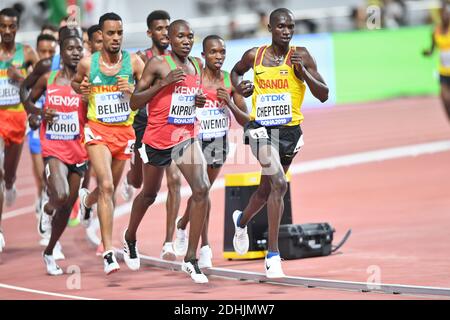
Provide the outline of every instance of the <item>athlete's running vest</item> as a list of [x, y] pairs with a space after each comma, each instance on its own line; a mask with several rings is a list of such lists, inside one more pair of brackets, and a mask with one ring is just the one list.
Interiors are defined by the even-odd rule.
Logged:
[[[151, 101], [147, 104], [148, 114], [148, 120], [143, 142], [156, 149], [162, 150], [171, 148], [177, 144], [190, 138], [194, 137], [196, 114], [195, 101], [195, 97], [198, 91], [201, 87], [201, 71], [195, 58], [189, 57], [196, 70], [196, 75], [187, 75], [183, 82], [175, 83], [167, 86], [160, 90]], [[170, 66], [170, 70], [174, 70], [178, 67], [172, 57], [168, 55], [164, 57], [166, 63]]]
[[283, 63], [278, 66], [270, 67], [262, 66], [264, 55], [268, 46], [258, 48], [255, 59], [254, 66], [254, 90], [252, 98], [252, 110], [249, 118], [264, 126], [277, 126], [281, 125], [292, 126], [298, 125], [303, 121], [304, 117], [301, 112], [301, 108], [304, 98], [306, 87], [304, 83], [296, 77], [293, 66], [291, 65], [290, 58], [295, 51], [295, 47], [291, 47]]
[[24, 53], [24, 49], [22, 44], [16, 42], [16, 50], [13, 58], [7, 61], [0, 61], [0, 108], [4, 110], [17, 111], [24, 111], [24, 107], [20, 102], [20, 97], [19, 93], [20, 85], [17, 81], [14, 81], [8, 77], [7, 73], [9, 66], [14, 66], [21, 72], [23, 76], [26, 76], [25, 60]]
[[[231, 122], [230, 111], [224, 102], [217, 99], [217, 89], [209, 89], [202, 87], [207, 99], [204, 107], [196, 110], [197, 119], [199, 120], [199, 138], [203, 140], [210, 140], [214, 138], [222, 137], [226, 135], [229, 129]], [[224, 78], [223, 81], [224, 86], [227, 90], [228, 94], [231, 94], [231, 84], [229, 72], [223, 71]]]
[[443, 34], [440, 27], [437, 27], [434, 33], [434, 38], [436, 45], [439, 49], [440, 58], [439, 73], [444, 76], [450, 76], [450, 29], [447, 33]]
[[118, 89], [116, 76], [127, 78], [130, 84], [134, 84], [133, 74], [130, 54], [126, 51], [122, 51], [123, 59], [120, 71], [115, 76], [107, 76], [101, 72], [99, 62], [100, 52], [94, 53], [91, 57], [91, 68], [89, 81], [91, 85], [91, 93], [89, 97], [88, 113], [87, 117], [89, 120], [108, 125], [117, 125], [128, 126], [132, 125], [136, 111], [132, 111], [130, 107], [130, 97], [122, 93]]
[[43, 119], [40, 132], [43, 157], [54, 156], [68, 164], [80, 163], [86, 160], [87, 156], [84, 146], [82, 145], [85, 111], [85, 107], [82, 101], [82, 96], [74, 92], [70, 85], [64, 86], [55, 84], [55, 79], [61, 71], [52, 71], [47, 83], [47, 91], [44, 109], [50, 108], [56, 110], [57, 114], [57, 120], [50, 124]]

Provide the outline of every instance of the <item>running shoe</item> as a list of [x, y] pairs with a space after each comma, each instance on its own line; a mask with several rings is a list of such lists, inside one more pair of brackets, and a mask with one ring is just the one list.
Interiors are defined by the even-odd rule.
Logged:
[[195, 283], [201, 283], [199, 284], [208, 283], [208, 278], [203, 274], [198, 265], [197, 259], [193, 259], [188, 261], [187, 262], [183, 260], [182, 267], [182, 271], [183, 271], [190, 275], [192, 279]]
[[281, 260], [280, 255], [276, 255], [269, 258], [265, 257], [265, 267], [266, 277], [269, 278], [281, 278], [285, 277], [285, 275], [282, 269], [281, 264]]
[[188, 237], [187, 230], [185, 230], [177, 228], [178, 221], [182, 218], [178, 216], [175, 222], [176, 230], [176, 236], [173, 247], [176, 256], [185, 256], [187, 251], [188, 245]]
[[160, 258], [164, 260], [170, 261], [174, 261], [176, 260], [176, 256], [175, 252], [173, 248], [173, 243], [171, 242], [165, 242], [161, 251]]
[[58, 266], [53, 256], [51, 255], [47, 255], [43, 253], [43, 256], [44, 262], [46, 266], [47, 272], [49, 275], [56, 276], [61, 275], [63, 274], [63, 270]]
[[140, 266], [140, 261], [139, 252], [137, 246], [137, 240], [132, 241], [128, 241], [125, 239], [126, 229], [123, 233], [123, 242], [124, 260], [129, 269], [135, 271], [139, 270]]
[[2, 252], [5, 247], [5, 245], [6, 245], [4, 236], [1, 230], [0, 231], [0, 252]]
[[93, 216], [92, 208], [88, 208], [85, 204], [86, 198], [90, 193], [88, 189], [82, 188], [79, 191], [79, 198], [80, 218], [81, 222], [83, 226], [87, 228], [90, 226]]
[[104, 265], [104, 272], [107, 274], [105, 275], [109, 275], [120, 270], [120, 267], [117, 261], [113, 250], [109, 250], [103, 253]]
[[200, 248], [199, 259], [198, 264], [199, 268], [212, 268], [212, 251], [209, 245], [206, 245]]
[[237, 225], [237, 221], [242, 212], [238, 210], [235, 210], [232, 216], [233, 221], [235, 226], [235, 232], [233, 240], [233, 245], [235, 250], [239, 255], [243, 255], [247, 253], [249, 248], [249, 239], [247, 231], [247, 227], [246, 225], [243, 229]]

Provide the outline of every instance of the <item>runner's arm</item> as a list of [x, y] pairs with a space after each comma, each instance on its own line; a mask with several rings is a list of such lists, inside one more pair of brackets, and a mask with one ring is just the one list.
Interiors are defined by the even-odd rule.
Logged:
[[33, 70], [25, 79], [22, 83], [20, 87], [20, 92], [19, 90], [20, 98], [22, 103], [26, 103], [25, 102], [29, 94], [29, 89], [37, 82], [40, 77], [51, 69], [51, 59], [45, 59], [38, 62]]
[[28, 45], [24, 45], [24, 52], [26, 65], [34, 67], [39, 61], [40, 60], [38, 55], [36, 51], [30, 46]]
[[35, 102], [43, 95], [45, 91], [47, 86], [47, 82], [49, 77], [49, 72], [45, 73], [39, 77], [36, 83], [31, 90], [30, 94], [29, 94], [24, 103], [24, 108], [25, 106], [26, 112], [30, 115], [35, 115], [42, 116], [43, 114], [43, 109], [36, 107]]
[[245, 97], [249, 97], [253, 92], [254, 87], [251, 81], [245, 80], [243, 82], [243, 77], [245, 73], [249, 71], [253, 66], [256, 54], [257, 48], [253, 48], [244, 53], [244, 54], [239, 62], [237, 62], [231, 72], [231, 80], [233, 85], [241, 95]]
[[296, 52], [291, 56], [291, 61], [294, 66], [295, 73], [298, 78], [306, 82], [310, 90], [314, 97], [315, 97], [323, 103], [328, 100], [329, 89], [326, 84], [323, 78], [320, 74], [317, 69], [317, 65], [313, 57], [309, 53], [306, 48], [297, 48]]
[[247, 106], [244, 97], [237, 92], [235, 88], [233, 88], [232, 95], [234, 103], [232, 102], [229, 106], [229, 107], [233, 114], [237, 122], [242, 126], [244, 126], [247, 122], [251, 121], [249, 116]]
[[436, 45], [434, 33], [432, 35], [432, 42], [431, 47], [430, 49], [426, 49], [423, 51], [423, 55], [428, 57], [432, 55], [435, 49]]

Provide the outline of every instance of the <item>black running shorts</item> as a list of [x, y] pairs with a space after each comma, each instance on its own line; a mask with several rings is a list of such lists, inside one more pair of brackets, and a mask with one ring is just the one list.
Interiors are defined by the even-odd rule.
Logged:
[[171, 148], [162, 150], [154, 148], [144, 143], [139, 150], [141, 158], [144, 164], [150, 164], [154, 166], [163, 167], [170, 165], [172, 161], [182, 157], [187, 147], [189, 147], [195, 140], [193, 137], [180, 143]]
[[249, 121], [244, 127], [244, 144], [250, 144], [253, 155], [258, 159], [258, 151], [261, 146], [271, 144], [278, 152], [283, 166], [287, 166], [290, 165], [303, 144], [302, 131], [300, 125], [294, 126], [279, 126], [265, 127], [253, 121]]
[[[81, 177], [83, 177], [88, 168], [88, 161], [83, 162], [78, 164], [68, 164], [63, 162], [66, 166], [68, 169], [69, 173], [75, 173], [79, 175]], [[44, 162], [46, 165], [51, 158], [60, 160], [56, 157], [50, 156], [44, 158]]]
[[226, 161], [227, 155], [229, 151], [228, 144], [228, 138], [226, 135], [218, 138], [214, 138], [210, 140], [202, 140], [202, 150], [206, 160], [208, 166], [214, 169], [222, 167]]

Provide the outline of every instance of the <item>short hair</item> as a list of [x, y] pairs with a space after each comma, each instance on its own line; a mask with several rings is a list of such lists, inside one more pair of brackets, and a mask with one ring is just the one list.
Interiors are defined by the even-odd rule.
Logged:
[[52, 31], [53, 32], [58, 32], [58, 28], [55, 26], [51, 24], [44, 24], [41, 28], [41, 33], [45, 30], [47, 29]]
[[100, 17], [99, 22], [100, 29], [104, 29], [103, 28], [105, 21], [110, 21], [108, 20], [117, 21], [122, 21], [122, 18], [118, 15], [116, 13], [110, 12], [108, 13], [106, 13]]
[[87, 30], [89, 41], [92, 41], [93, 39], [93, 34], [96, 32], [100, 31], [101, 29], [99, 25], [97, 24], [90, 26]]
[[50, 41], [57, 42], [56, 38], [53, 36], [49, 34], [40, 34], [37, 38], [37, 43], [36, 41], [37, 47], [41, 41]]
[[293, 12], [290, 10], [286, 8], [278, 8], [271, 12], [269, 19], [270, 22], [268, 22], [272, 25], [274, 19], [280, 15], [283, 14], [288, 14], [293, 16]]
[[71, 38], [80, 38], [78, 39], [82, 40], [82, 32], [80, 28], [76, 28], [65, 26], [59, 29], [59, 42], [61, 47], [62, 47], [65, 40]]
[[155, 10], [148, 15], [147, 20], [147, 25], [148, 29], [150, 29], [153, 22], [153, 21], [160, 20], [170, 20], [171, 19], [169, 13], [163, 10]]
[[208, 35], [208, 36], [204, 38], [202, 43], [203, 51], [205, 51], [206, 43], [211, 40], [219, 40], [223, 41], [225, 40], [221, 37], [217, 35]]
[[182, 25], [183, 24], [187, 26], [190, 26], [189, 22], [186, 22], [188, 21], [181, 19], [180, 19], [173, 21], [169, 26], [169, 31], [168, 29], [169, 35], [173, 29], [174, 28], [179, 25]]
[[17, 19], [19, 25], [20, 19], [20, 14], [16, 9], [12, 8], [5, 8], [0, 11], [0, 16], [14, 17], [18, 18]]

